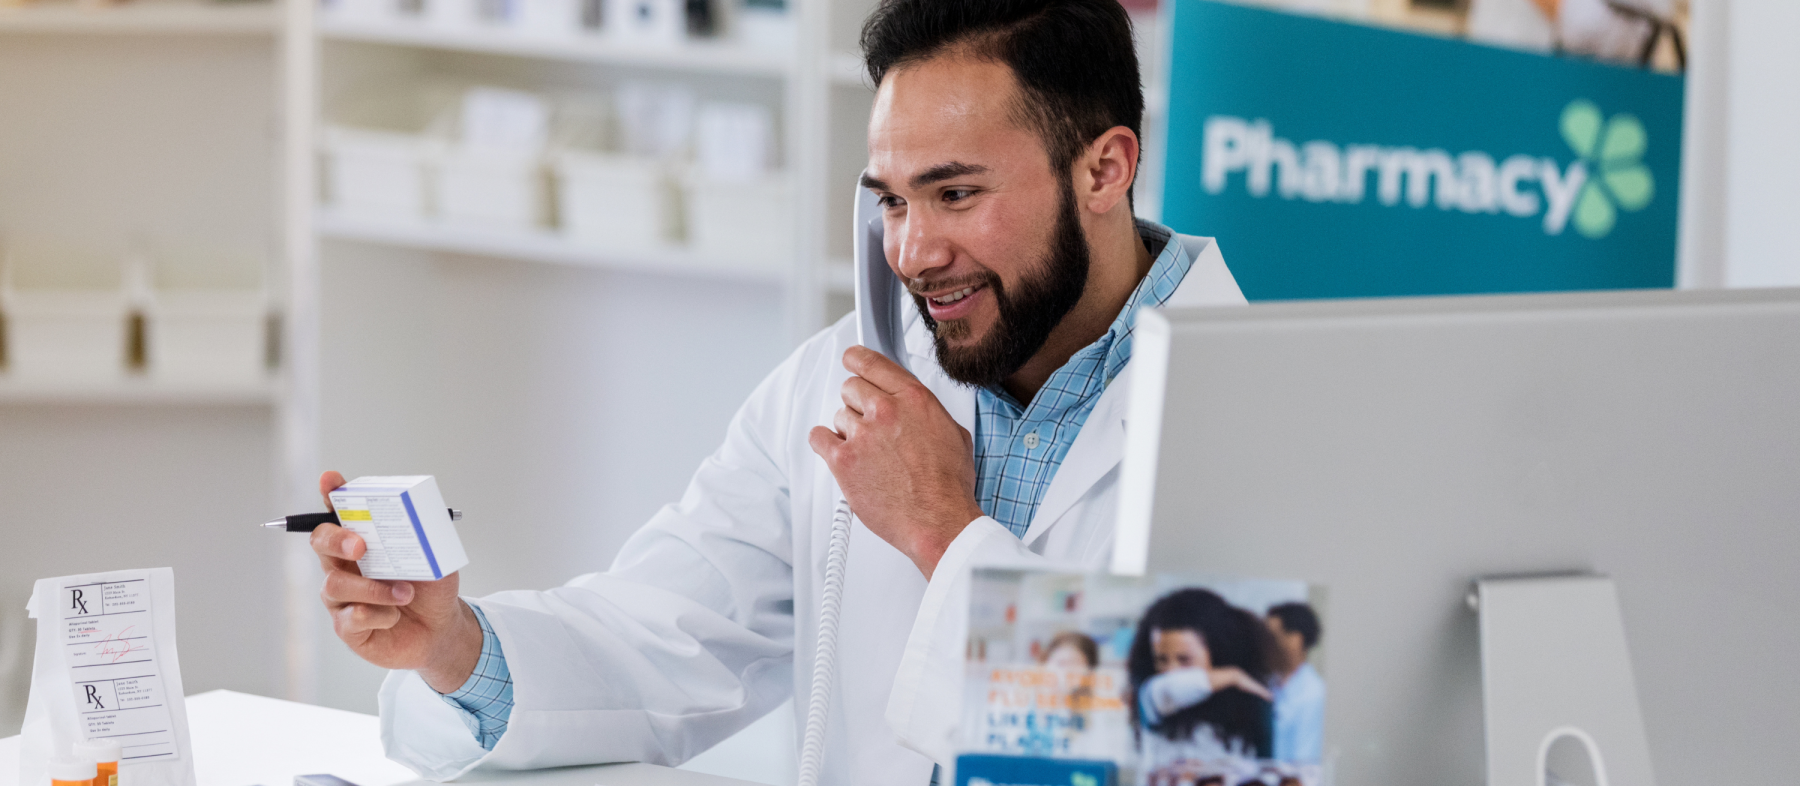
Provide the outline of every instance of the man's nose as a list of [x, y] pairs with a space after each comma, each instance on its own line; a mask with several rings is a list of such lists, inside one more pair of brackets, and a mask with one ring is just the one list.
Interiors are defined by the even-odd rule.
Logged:
[[929, 272], [950, 265], [954, 256], [948, 243], [925, 211], [909, 211], [898, 228], [898, 249], [890, 249], [891, 258], [897, 260], [897, 267], [901, 276], [908, 279], [924, 278]]

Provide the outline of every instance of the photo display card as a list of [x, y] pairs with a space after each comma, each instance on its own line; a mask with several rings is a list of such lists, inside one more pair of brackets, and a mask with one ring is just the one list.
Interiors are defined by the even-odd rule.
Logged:
[[960, 786], [1008, 783], [1103, 786], [1325, 786], [1324, 706], [1326, 701], [1324, 591], [1303, 581], [1159, 576], [1140, 577], [1006, 569], [978, 569], [973, 579], [960, 748], [955, 782]]

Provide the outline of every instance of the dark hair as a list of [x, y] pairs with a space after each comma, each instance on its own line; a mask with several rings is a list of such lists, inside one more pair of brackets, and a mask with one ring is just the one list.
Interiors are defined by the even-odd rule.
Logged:
[[1144, 102], [1130, 19], [1117, 0], [883, 0], [862, 27], [861, 44], [870, 78], [878, 88], [888, 71], [959, 48], [974, 57], [1006, 64], [1022, 88], [1015, 111], [1024, 125], [1037, 131], [1045, 143], [1054, 172], [1066, 181], [1073, 163], [1106, 129], [1125, 125], [1140, 139]]
[[1083, 633], [1076, 631], [1063, 631], [1053, 636], [1043, 651], [1045, 659], [1059, 647], [1066, 645], [1075, 647], [1081, 654], [1090, 669], [1098, 667], [1099, 663], [1099, 653], [1098, 646], [1094, 639]]
[[1271, 607], [1267, 612], [1267, 616], [1278, 619], [1285, 631], [1301, 634], [1304, 649], [1310, 650], [1318, 644], [1322, 631], [1321, 624], [1315, 612], [1308, 604], [1299, 602], [1288, 602]]
[[[1130, 703], [1134, 727], [1143, 728], [1142, 709], [1137, 696], [1145, 682], [1157, 674], [1151, 642], [1151, 631], [1191, 630], [1201, 636], [1214, 668], [1234, 666], [1265, 684], [1270, 673], [1269, 659], [1273, 649], [1272, 634], [1258, 616], [1229, 604], [1214, 592], [1189, 587], [1169, 594], [1151, 604], [1140, 621], [1127, 663], [1130, 686]], [[1228, 748], [1234, 742], [1261, 758], [1272, 757], [1272, 707], [1267, 700], [1232, 686], [1212, 693], [1206, 700], [1168, 715], [1150, 729], [1173, 741], [1189, 738], [1198, 727], [1209, 727]]]

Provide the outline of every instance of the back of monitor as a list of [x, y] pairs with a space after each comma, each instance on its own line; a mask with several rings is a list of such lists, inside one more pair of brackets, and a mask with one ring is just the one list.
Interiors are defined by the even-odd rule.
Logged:
[[1476, 616], [1464, 603], [1474, 578], [1568, 571], [1609, 576], [1616, 587], [1657, 781], [1788, 782], [1800, 771], [1800, 687], [1790, 655], [1800, 650], [1800, 351], [1800, 289], [1752, 292], [1658, 292], [1272, 304], [1243, 309], [1179, 310], [1139, 318], [1115, 568], [1305, 579], [1327, 588], [1322, 668], [1328, 681], [1327, 740], [1339, 786], [1482, 783], [1485, 779], [1480, 655]]

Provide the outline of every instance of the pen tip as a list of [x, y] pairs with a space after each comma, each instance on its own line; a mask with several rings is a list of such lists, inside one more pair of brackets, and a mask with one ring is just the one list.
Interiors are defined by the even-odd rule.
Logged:
[[276, 519], [262, 524], [262, 528], [275, 529], [281, 529], [285, 530], [287, 526], [287, 521], [284, 519]]

